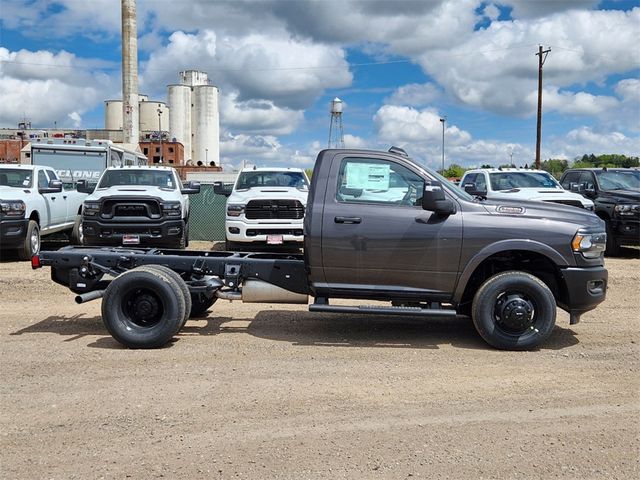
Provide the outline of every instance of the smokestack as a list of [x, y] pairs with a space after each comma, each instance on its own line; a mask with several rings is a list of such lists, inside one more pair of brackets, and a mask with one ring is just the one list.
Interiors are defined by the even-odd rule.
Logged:
[[138, 73], [136, 8], [135, 0], [122, 0], [122, 80], [123, 102], [123, 134], [124, 138], [123, 142], [137, 145], [139, 141]]

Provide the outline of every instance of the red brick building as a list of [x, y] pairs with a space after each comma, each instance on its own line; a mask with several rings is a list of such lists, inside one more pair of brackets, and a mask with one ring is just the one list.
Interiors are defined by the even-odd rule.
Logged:
[[[141, 141], [139, 145], [142, 152], [148, 159], [149, 164], [159, 164], [162, 157], [162, 164], [179, 166], [184, 164], [184, 146], [178, 142], [162, 142], [162, 145], [159, 141], [156, 140], [152, 141]], [[162, 149], [162, 156], [161, 153], [161, 147]]]
[[20, 163], [20, 152], [22, 148], [27, 142], [17, 139], [0, 139], [0, 163]]

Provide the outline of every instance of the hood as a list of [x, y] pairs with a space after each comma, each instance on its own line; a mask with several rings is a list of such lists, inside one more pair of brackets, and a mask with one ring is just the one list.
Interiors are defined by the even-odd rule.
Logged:
[[304, 205], [306, 206], [308, 194], [308, 191], [301, 191], [296, 188], [286, 187], [254, 187], [250, 189], [238, 191], [234, 190], [228, 198], [228, 203], [245, 204], [251, 200], [262, 199], [292, 199], [300, 201]]
[[623, 203], [640, 203], [640, 190], [628, 190], [619, 190], [605, 191], [601, 191], [599, 196], [623, 201]]
[[85, 201], [97, 201], [105, 197], [157, 197], [166, 200], [180, 200], [182, 196], [179, 190], [168, 190], [153, 186], [115, 186], [105, 189], [95, 190], [92, 194], [85, 198]]
[[541, 219], [564, 223], [570, 223], [579, 226], [588, 227], [604, 231], [605, 229], [604, 222], [592, 212], [578, 208], [559, 204], [535, 201], [505, 201], [492, 199], [492, 200], [481, 201], [487, 212], [493, 215], [503, 215], [515, 217]]
[[5, 200], [18, 200], [24, 198], [25, 194], [30, 194], [33, 190], [29, 188], [14, 187], [6, 186], [0, 186], [0, 199]]

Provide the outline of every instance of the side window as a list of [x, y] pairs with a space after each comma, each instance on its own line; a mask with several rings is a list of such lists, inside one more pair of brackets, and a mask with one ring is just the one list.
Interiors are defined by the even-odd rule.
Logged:
[[47, 169], [46, 172], [49, 179], [50, 180], [54, 180], [52, 179], [59, 180], [59, 178], [58, 177], [54, 170]]
[[562, 187], [567, 190], [571, 190], [571, 185], [574, 184], [578, 183], [578, 179], [580, 174], [579, 172], [571, 172], [567, 174], [562, 182]]
[[477, 175], [476, 173], [469, 173], [471, 174], [467, 174], [463, 177], [463, 181], [460, 183], [463, 189], [465, 184], [476, 183], [476, 179]]
[[593, 175], [590, 171], [584, 171], [579, 174], [581, 175], [580, 176], [578, 182], [580, 184], [584, 184], [585, 188], [586, 189], [591, 190], [595, 189], [595, 187]]
[[344, 203], [368, 203], [411, 206], [420, 205], [422, 194], [424, 190], [424, 180], [417, 174], [405, 167], [392, 161], [364, 158], [347, 158], [342, 161], [340, 169], [337, 186], [337, 201]]
[[478, 173], [476, 177], [475, 183], [476, 185], [476, 190], [480, 191], [485, 190], [487, 190], [487, 185], [485, 175], [484, 173]]
[[38, 188], [47, 188], [48, 186], [48, 180], [43, 170], [39, 170], [38, 173]]

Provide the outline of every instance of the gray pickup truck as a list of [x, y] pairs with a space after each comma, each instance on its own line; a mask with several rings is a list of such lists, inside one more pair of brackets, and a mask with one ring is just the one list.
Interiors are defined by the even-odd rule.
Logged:
[[[161, 347], [180, 330], [190, 315], [202, 315], [218, 298], [263, 303], [302, 303], [315, 312], [396, 316], [451, 317], [469, 315], [482, 338], [495, 348], [516, 350], [535, 349], [553, 332], [557, 306], [569, 312], [572, 325], [606, 298], [607, 272], [602, 262], [606, 239], [604, 222], [588, 211], [560, 205], [531, 202], [490, 201], [472, 197], [431, 170], [412, 161], [401, 149], [393, 148], [388, 152], [357, 150], [323, 150], [317, 156], [304, 224], [304, 254], [175, 251], [122, 248], [101, 249], [74, 247], [39, 254], [32, 259], [32, 267], [51, 266], [53, 280], [72, 289], [79, 303], [103, 297], [102, 314], [106, 328], [119, 342], [134, 349]], [[354, 300], [352, 305], [330, 303], [337, 298]], [[374, 300], [386, 303], [358, 304]]]

